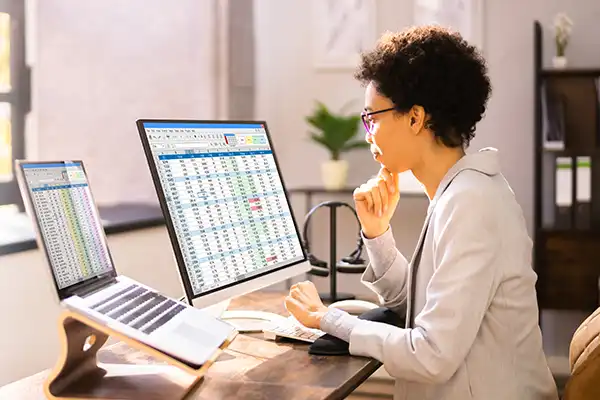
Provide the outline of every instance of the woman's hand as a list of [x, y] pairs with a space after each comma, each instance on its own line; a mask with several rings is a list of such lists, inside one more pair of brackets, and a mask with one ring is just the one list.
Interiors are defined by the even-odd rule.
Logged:
[[285, 298], [285, 307], [292, 315], [299, 322], [306, 327], [316, 329], [320, 329], [320, 321], [327, 311], [327, 307], [322, 302], [316, 288], [313, 283], [309, 281], [305, 281], [291, 286], [289, 295]]
[[398, 175], [390, 173], [388, 170], [382, 167], [377, 177], [370, 180], [355, 190], [353, 195], [356, 209], [361, 225], [363, 233], [367, 238], [375, 238], [385, 233], [388, 227], [399, 200], [399, 194]]

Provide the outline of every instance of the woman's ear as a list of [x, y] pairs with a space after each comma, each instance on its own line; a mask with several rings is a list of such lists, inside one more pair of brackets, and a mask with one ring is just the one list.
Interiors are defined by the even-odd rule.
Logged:
[[417, 134], [423, 129], [425, 122], [425, 109], [421, 106], [416, 105], [411, 108], [409, 112], [409, 116], [410, 126], [413, 131]]

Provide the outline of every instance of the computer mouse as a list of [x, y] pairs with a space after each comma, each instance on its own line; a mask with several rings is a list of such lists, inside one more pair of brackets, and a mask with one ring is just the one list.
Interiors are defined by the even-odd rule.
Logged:
[[350, 314], [359, 315], [367, 311], [380, 307], [380, 306], [371, 302], [362, 300], [343, 300], [332, 303], [329, 307], [332, 308], [336, 308], [346, 312]]

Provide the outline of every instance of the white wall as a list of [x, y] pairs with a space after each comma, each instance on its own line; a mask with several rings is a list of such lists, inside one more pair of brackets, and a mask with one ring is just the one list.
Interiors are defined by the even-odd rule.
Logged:
[[[592, 0], [573, 2], [563, 0], [485, 1], [484, 54], [487, 59], [494, 91], [485, 118], [478, 126], [477, 135], [471, 146], [472, 151], [487, 146], [497, 147], [500, 151], [503, 170], [524, 210], [530, 232], [533, 224], [533, 20], [538, 19], [549, 28], [555, 13], [565, 10], [575, 22], [573, 41], [566, 53], [572, 66], [600, 66], [600, 53], [596, 51], [600, 40], [600, 28], [597, 22], [600, 16], [600, 2]], [[307, 126], [303, 119], [311, 110], [315, 100], [321, 100], [333, 107], [338, 107], [350, 100], [357, 100], [356, 109], [361, 109], [363, 92], [352, 77], [352, 71], [327, 72], [315, 70], [311, 63], [310, 37], [311, 33], [310, 2], [300, 1], [255, 0], [256, 7], [257, 117], [268, 121], [287, 184], [291, 186], [313, 185], [320, 180], [319, 164], [327, 158], [327, 153], [307, 140]], [[401, 199], [392, 224], [399, 248], [410, 257], [426, 211], [427, 199]], [[584, 316], [580, 313], [545, 312], [543, 316], [544, 338], [548, 354], [566, 356], [571, 335]], [[412, 0], [382, 0], [377, 2], [377, 31], [402, 29], [412, 23]], [[367, 151], [348, 155], [351, 165], [349, 182], [351, 186], [359, 185], [377, 170]], [[340, 220], [340, 247], [344, 256], [354, 245], [354, 226], [350, 217]], [[327, 218], [324, 213], [324, 219], [315, 223], [313, 237], [323, 238], [313, 246], [320, 257], [327, 257]], [[346, 276], [340, 284], [343, 290], [363, 292], [357, 276]], [[552, 40], [549, 32], [545, 32], [545, 64], [550, 65]], [[299, 217], [304, 212], [302, 198], [294, 201]], [[327, 290], [326, 280], [315, 279], [320, 288]]]
[[214, 50], [214, 1], [180, 0], [177, 5], [161, 0], [42, 0], [37, 0], [30, 14], [35, 16], [33, 34], [34, 52], [34, 92], [32, 125], [35, 129], [29, 138], [28, 157], [43, 159], [83, 159], [87, 166], [96, 199], [101, 204], [128, 201], [157, 202], [135, 124], [137, 118], [214, 118], [216, 114], [215, 95], [216, 76]]

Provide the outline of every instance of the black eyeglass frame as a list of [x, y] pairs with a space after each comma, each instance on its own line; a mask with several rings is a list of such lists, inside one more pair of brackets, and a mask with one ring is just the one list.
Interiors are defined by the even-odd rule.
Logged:
[[395, 107], [392, 107], [384, 109], [368, 112], [363, 111], [361, 114], [361, 118], [364, 126], [368, 134], [372, 133], [370, 129], [370, 124], [368, 123], [366, 118], [370, 116], [390, 111], [395, 110]]

